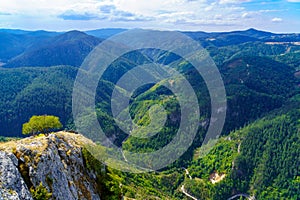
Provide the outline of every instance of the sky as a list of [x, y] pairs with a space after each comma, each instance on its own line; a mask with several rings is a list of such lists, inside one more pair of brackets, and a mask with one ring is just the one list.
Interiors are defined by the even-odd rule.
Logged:
[[166, 30], [205, 31], [210, 32], [221, 31], [244, 30], [251, 28], [279, 33], [300, 33], [300, 0], [267, 0], [263, 1], [251, 0], [0, 0], [0, 28], [35, 30], [66, 31], [69, 30], [88, 30], [106, 28], [138, 28]]

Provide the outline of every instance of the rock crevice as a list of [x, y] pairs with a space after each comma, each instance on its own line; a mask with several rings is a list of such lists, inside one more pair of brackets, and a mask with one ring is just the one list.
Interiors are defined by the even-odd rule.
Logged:
[[0, 199], [20, 199], [25, 200], [33, 199], [30, 192], [30, 188], [35, 188], [42, 184], [52, 196], [51, 199], [56, 199], [60, 200], [69, 199], [67, 200], [88, 199], [95, 200], [100, 199], [100, 195], [97, 189], [96, 175], [85, 167], [82, 152], [82, 148], [83, 144], [92, 142], [78, 134], [74, 134], [63, 132], [52, 134], [35, 138], [33, 137], [0, 145]]

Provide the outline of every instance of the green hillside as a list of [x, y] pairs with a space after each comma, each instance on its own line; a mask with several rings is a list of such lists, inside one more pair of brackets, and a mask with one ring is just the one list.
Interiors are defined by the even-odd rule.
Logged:
[[[199, 119], [193, 115], [194, 108], [189, 104], [185, 108], [190, 111], [186, 121], [199, 123], [199, 127], [191, 145], [176, 161], [155, 172], [141, 174], [127, 173], [107, 167], [107, 175], [105, 180], [98, 180], [100, 189], [103, 194], [102, 199], [131, 199], [189, 199], [187, 194], [199, 199], [226, 199], [239, 195], [249, 198], [254, 196], [258, 199], [291, 199], [296, 200], [300, 198], [299, 158], [300, 104], [300, 69], [299, 56], [300, 46], [295, 42], [300, 39], [298, 34], [276, 34], [249, 29], [249, 30], [224, 33], [188, 32], [184, 33], [200, 42], [207, 50], [219, 69], [226, 89], [227, 101], [226, 119], [220, 139], [210, 152], [205, 152], [215, 141], [211, 141], [200, 149], [211, 119], [211, 98], [204, 80], [192, 65], [173, 53], [155, 49], [143, 49], [127, 53], [115, 60], [105, 71], [98, 83], [95, 98], [95, 113], [89, 108], [79, 116], [78, 122], [82, 127], [94, 129], [91, 117], [96, 114], [98, 121], [110, 142], [126, 151], [138, 153], [152, 152], [162, 148], [172, 141], [180, 127], [182, 113], [180, 104], [175, 94], [162, 84], [169, 83], [178, 86], [183, 82], [183, 77], [189, 82], [197, 97], [200, 115]], [[72, 94], [75, 80], [83, 60], [95, 46], [103, 40], [78, 31], [73, 31], [65, 33], [31, 32], [0, 30], [0, 42], [5, 44], [0, 52], [0, 62], [8, 63], [0, 68], [0, 141], [7, 141], [6, 137], [25, 137], [22, 133], [22, 125], [35, 115], [51, 115], [58, 116], [63, 125], [63, 129], [77, 131], [72, 114]], [[170, 66], [181, 73], [182, 77], [178, 76], [161, 80], [156, 84], [141, 85], [130, 97], [129, 91], [117, 84], [124, 74], [135, 67], [152, 62], [167, 65], [174, 63]], [[111, 106], [112, 96], [114, 89], [120, 96], [129, 98], [129, 105], [118, 113], [118, 119], [114, 118]], [[82, 148], [86, 166], [97, 175], [102, 174], [102, 164], [90, 154], [87, 149]], [[158, 108], [164, 108], [166, 116], [163, 128], [156, 127], [150, 132], [144, 127], [152, 123], [150, 107], [154, 113], [162, 112]], [[133, 129], [129, 136], [118, 124], [130, 129], [132, 124], [120, 118], [128, 111], [132, 119], [138, 126]], [[99, 30], [86, 32], [99, 37], [118, 33], [124, 29], [103, 31]], [[188, 126], [181, 137], [186, 138], [192, 134]], [[101, 147], [99, 153], [111, 153], [110, 147]], [[158, 79], [160, 75], [150, 70], [143, 71]], [[132, 74], [131, 81], [139, 80], [140, 74]], [[164, 118], [160, 116], [152, 120], [164, 123]], [[164, 160], [149, 161], [150, 167]], [[34, 42], [32, 38], [39, 38], [43, 45]], [[11, 45], [15, 45], [16, 49], [10, 49]], [[124, 163], [128, 162], [123, 154]], [[26, 40], [26, 45], [20, 42]], [[119, 107], [120, 102], [114, 102]], [[3, 55], [2, 50], [8, 53]], [[184, 89], [179, 87], [180, 92]]]

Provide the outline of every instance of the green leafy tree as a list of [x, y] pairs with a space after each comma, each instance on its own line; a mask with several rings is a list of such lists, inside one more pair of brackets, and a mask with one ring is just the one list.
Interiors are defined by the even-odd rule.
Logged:
[[44, 133], [48, 133], [51, 131], [53, 131], [62, 128], [62, 125], [58, 117], [54, 116], [42, 115], [44, 116], [32, 116], [28, 122], [24, 124], [23, 123], [22, 133], [25, 134], [31, 134]]

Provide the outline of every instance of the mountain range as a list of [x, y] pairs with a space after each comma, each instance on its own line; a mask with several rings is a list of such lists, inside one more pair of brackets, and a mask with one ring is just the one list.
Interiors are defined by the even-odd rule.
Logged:
[[[55, 200], [60, 191], [55, 169], [47, 160], [48, 156], [58, 151], [62, 157], [49, 157], [60, 167], [66, 163], [65, 175], [70, 177], [67, 189], [70, 199], [78, 199], [81, 193], [92, 194], [103, 199], [189, 199], [188, 194], [196, 199], [228, 199], [243, 196], [247, 198], [268, 199], [299, 199], [300, 189], [299, 167], [300, 95], [300, 34], [277, 34], [251, 29], [243, 31], [213, 33], [199, 32], [182, 32], [198, 42], [207, 50], [220, 72], [225, 86], [227, 98], [227, 108], [226, 119], [221, 138], [208, 154], [202, 155], [202, 143], [210, 120], [210, 95], [203, 79], [191, 64], [181, 60], [176, 54], [155, 49], [136, 50], [123, 55], [112, 63], [105, 71], [97, 86], [95, 101], [95, 110], [97, 118], [106, 135], [112, 143], [126, 151], [140, 153], [155, 151], [163, 147], [173, 139], [179, 127], [181, 113], [179, 104], [172, 91], [160, 84], [150, 84], [140, 87], [130, 98], [130, 106], [121, 111], [120, 116], [128, 109], [131, 117], [137, 125], [145, 126], [151, 123], [149, 108], [155, 105], [160, 105], [164, 107], [167, 115], [165, 125], [157, 134], [148, 138], [138, 138], [124, 132], [117, 124], [128, 125], [127, 121], [118, 121], [114, 118], [110, 105], [114, 89], [125, 97], [128, 93], [125, 88], [116, 85], [119, 79], [128, 71], [137, 66], [153, 62], [166, 65], [174, 60], [177, 65], [172, 67], [177, 70], [189, 81], [197, 97], [201, 114], [201, 125], [190, 148], [173, 163], [158, 171], [144, 174], [126, 173], [103, 166], [82, 146], [71, 140], [76, 136], [86, 141], [84, 136], [66, 133], [35, 136], [0, 145], [0, 159], [7, 164], [3, 171], [7, 174], [6, 168], [10, 166], [24, 180], [19, 183], [20, 188], [7, 184], [0, 172], [0, 189], [4, 184], [6, 196], [22, 187], [27, 188], [24, 194], [29, 198], [42, 190], [52, 194]], [[0, 70], [0, 140], [7, 141], [7, 137], [22, 137], [22, 125], [34, 115], [53, 115], [58, 116], [66, 130], [76, 130], [72, 112], [72, 92], [77, 73], [85, 57], [99, 44], [112, 35], [122, 33], [126, 29], [104, 29], [81, 32], [77, 30], [66, 32], [31, 31], [0, 29], [0, 60], [2, 64]], [[90, 127], [92, 113], [88, 111], [80, 116], [79, 122], [84, 127]], [[80, 173], [80, 177], [93, 185], [80, 185], [68, 168], [73, 168]], [[41, 156], [36, 153], [34, 143], [44, 148]], [[46, 165], [50, 166], [51, 171], [47, 171], [49, 179], [43, 179], [44, 170]], [[179, 84], [182, 79], [175, 76], [171, 84]], [[160, 159], [148, 161], [150, 166], [162, 162]], [[137, 129], [137, 134], [145, 135], [144, 129]], [[76, 146], [73, 150], [69, 152], [69, 146]], [[83, 194], [82, 198], [90, 199]], [[131, 79], [137, 79], [134, 74]]]
[[[39, 66], [43, 67], [47, 66], [62, 65], [67, 65], [79, 67], [84, 59], [92, 49], [105, 39], [116, 34], [126, 31], [126, 29], [101, 29], [82, 32], [78, 31], [60, 32], [36, 31], [30, 31], [3, 29], [0, 29], [0, 42], [1, 46], [0, 55], [0, 61], [4, 67], [11, 68], [29, 66], [34, 67]], [[268, 43], [280, 43], [286, 45], [289, 43], [300, 41], [300, 34], [277, 34], [251, 29], [244, 31], [239, 31], [215, 33], [197, 32], [183, 32], [194, 39], [201, 42], [204, 47], [211, 46], [219, 47], [243, 44], [251, 42]]]

